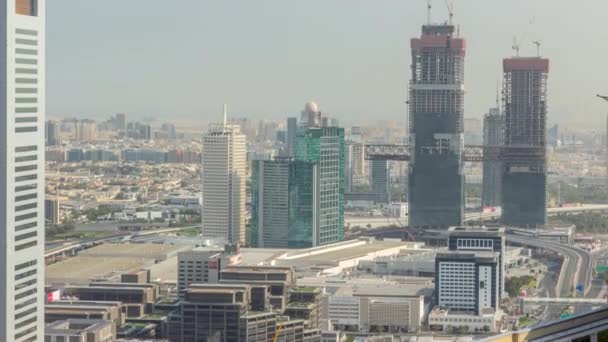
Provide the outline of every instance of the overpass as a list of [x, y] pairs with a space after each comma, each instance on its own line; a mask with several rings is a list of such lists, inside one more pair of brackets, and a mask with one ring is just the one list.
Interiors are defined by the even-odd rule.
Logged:
[[[407, 225], [408, 221], [407, 217], [399, 220], [392, 217], [388, 217], [384, 216], [380, 217], [367, 217], [345, 216], [345, 224], [350, 224], [351, 227], [359, 226], [363, 228], [367, 227], [368, 223], [372, 228], [384, 227], [393, 225], [400, 226]], [[547, 208], [547, 214], [551, 216], [563, 213], [575, 213], [601, 211], [608, 211], [608, 204], [584, 204], [579, 207], [551, 208]], [[482, 212], [470, 212], [465, 214], [464, 222], [468, 222], [478, 220], [492, 220], [500, 217], [501, 213], [500, 209], [495, 210], [497, 211], [484, 213]]]

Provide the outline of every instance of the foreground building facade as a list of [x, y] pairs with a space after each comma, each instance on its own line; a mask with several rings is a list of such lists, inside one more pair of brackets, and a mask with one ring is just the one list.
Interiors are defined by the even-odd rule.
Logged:
[[8, 0], [0, 3], [0, 126], [3, 130], [0, 134], [0, 188], [0, 231], [3, 247], [0, 253], [0, 341], [41, 341], [44, 335], [44, 288], [44, 193], [45, 99], [45, 0]]

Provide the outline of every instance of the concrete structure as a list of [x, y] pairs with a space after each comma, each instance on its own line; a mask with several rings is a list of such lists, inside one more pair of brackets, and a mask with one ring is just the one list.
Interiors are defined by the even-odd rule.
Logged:
[[[502, 163], [498, 158], [492, 159], [486, 158], [483, 162], [483, 178], [482, 201], [482, 206], [500, 206], [502, 197]], [[489, 112], [484, 116], [483, 133], [483, 144], [487, 151], [500, 149], [502, 147], [504, 138], [504, 117], [500, 112], [500, 108], [490, 108]]]
[[514, 57], [503, 60], [503, 106], [505, 121], [504, 147], [501, 153], [501, 158], [503, 163], [502, 196], [502, 221], [504, 225], [522, 227], [533, 227], [546, 225], [546, 184], [547, 180], [546, 157], [547, 84], [550, 60], [538, 57]]
[[455, 36], [455, 26], [447, 25], [426, 25], [422, 27], [422, 36], [411, 40], [412, 60], [409, 102], [410, 153], [411, 157], [408, 182], [410, 214], [409, 226], [417, 226], [448, 227], [462, 224], [464, 216], [464, 191], [462, 163], [463, 140], [464, 80], [465, 39]]
[[498, 332], [500, 326], [500, 322], [503, 314], [501, 310], [487, 309], [483, 310], [479, 315], [475, 315], [439, 308], [435, 308], [430, 313], [428, 319], [429, 329], [435, 331], [441, 331], [449, 333], [455, 333], [462, 334], [478, 332]]
[[311, 231], [312, 239], [312, 246], [318, 246], [342, 241], [344, 237], [344, 153], [345, 149], [344, 134], [344, 129], [339, 127], [324, 127], [300, 128], [296, 137], [296, 143], [295, 160], [318, 164], [319, 170], [319, 182], [313, 186], [318, 190], [312, 201], [319, 214], [318, 231]]
[[58, 321], [51, 323], [45, 327], [44, 340], [46, 342], [111, 342], [116, 340], [116, 327], [113, 326], [111, 322], [102, 320], [78, 319], [68, 319], [70, 320]]
[[[365, 177], [366, 173], [365, 148], [365, 144], [364, 146], [361, 142], [354, 141], [351, 145], [352, 147], [351, 170], [354, 183], [358, 183]], [[358, 138], [360, 139], [360, 135]]]
[[315, 235], [319, 233], [320, 217], [320, 210], [317, 200], [320, 196], [319, 190], [319, 171], [321, 166], [317, 163], [284, 159], [275, 160], [254, 160], [252, 164], [252, 194], [250, 231], [248, 233], [248, 244], [255, 247], [278, 248], [299, 248], [312, 247], [318, 239]]
[[44, 202], [45, 98], [45, 26], [46, 0], [9, 0], [0, 2], [0, 128], [0, 183], [0, 240], [4, 244], [0, 254], [0, 341], [38, 341], [43, 339], [44, 261]]
[[261, 285], [269, 287], [269, 303], [275, 308], [279, 310], [284, 310], [287, 304], [288, 298], [287, 296], [290, 290], [295, 284], [295, 274], [293, 268], [287, 267], [230, 266], [223, 269], [220, 276], [221, 284], [246, 284], [252, 286], [259, 286]]
[[505, 229], [490, 227], [486, 228], [476, 227], [451, 227], [448, 231], [448, 249], [451, 251], [466, 251], [470, 252], [483, 251], [489, 251], [497, 253], [499, 258], [498, 277], [498, 292], [501, 298], [504, 294], [504, 282], [506, 250], [505, 235]]
[[246, 170], [246, 137], [240, 133], [239, 125], [228, 125], [225, 117], [223, 123], [211, 125], [208, 134], [204, 137], [203, 146], [203, 161], [202, 165], [203, 191], [202, 228], [203, 238], [216, 240], [221, 243], [230, 243], [245, 242], [246, 238], [245, 222]]
[[478, 315], [486, 309], [498, 309], [500, 302], [499, 286], [500, 282], [499, 271], [500, 267], [499, 254], [494, 252], [452, 252], [448, 253], [438, 253], [436, 257], [435, 288], [436, 304], [441, 308]]

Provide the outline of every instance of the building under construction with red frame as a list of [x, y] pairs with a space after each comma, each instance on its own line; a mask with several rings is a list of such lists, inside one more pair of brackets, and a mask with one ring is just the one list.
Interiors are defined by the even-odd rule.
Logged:
[[464, 85], [464, 69], [466, 40], [455, 35], [454, 25], [423, 25], [421, 37], [411, 40], [412, 59], [409, 103], [410, 153], [408, 197], [409, 205], [409, 225], [416, 227], [442, 227], [459, 226], [463, 223], [464, 201], [464, 181], [462, 163], [463, 139]]
[[546, 225], [546, 185], [547, 181], [546, 164], [547, 81], [549, 69], [549, 60], [538, 57], [514, 57], [503, 60], [503, 97], [504, 127], [504, 144], [501, 154], [501, 160], [503, 164], [502, 191], [502, 223], [508, 226], [535, 227]]

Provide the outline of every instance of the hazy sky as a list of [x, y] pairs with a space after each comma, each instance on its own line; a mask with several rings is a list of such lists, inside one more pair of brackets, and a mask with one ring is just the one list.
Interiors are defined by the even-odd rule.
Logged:
[[[134, 117], [153, 116], [162, 120], [186, 116], [204, 122], [220, 118], [221, 103], [228, 103], [230, 115], [277, 118], [299, 113], [305, 102], [312, 99], [319, 103], [323, 111], [331, 113], [345, 123], [370, 122], [380, 119], [405, 120], [405, 104], [410, 61], [409, 38], [419, 35], [421, 25], [426, 21], [426, 0], [108, 0], [101, 1], [48, 0], [47, 27], [47, 113], [52, 116], [85, 116], [104, 118], [116, 112], [127, 112]], [[495, 101], [496, 85], [501, 76], [501, 58], [512, 55], [511, 45], [514, 34], [523, 38], [522, 54], [535, 55], [534, 40], [542, 40], [541, 54], [551, 58], [549, 110], [549, 121], [597, 124], [603, 122], [608, 106], [594, 97], [597, 92], [608, 93], [608, 30], [607, 26], [608, 0], [461, 0], [456, 2], [455, 20], [467, 42], [465, 117], [480, 117]], [[434, 20], [446, 20], [446, 7], [444, 1], [434, 0]]]

